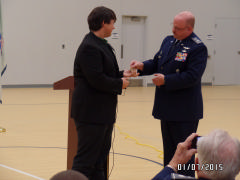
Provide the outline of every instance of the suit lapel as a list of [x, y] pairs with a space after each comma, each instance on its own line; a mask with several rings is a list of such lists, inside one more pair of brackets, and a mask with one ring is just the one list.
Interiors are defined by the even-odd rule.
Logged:
[[177, 44], [174, 48], [168, 55], [168, 59], [172, 59], [175, 55], [176, 57], [176, 53], [180, 50], [178, 49], [182, 49], [181, 48], [180, 42], [179, 44]]
[[104, 46], [108, 48], [106, 49], [111, 52], [110, 53], [112, 57], [111, 59], [113, 59], [113, 62], [115, 67], [118, 73], [119, 69], [117, 61], [115, 54], [115, 51], [109, 43], [108, 43]]
[[164, 46], [167, 48], [165, 49], [161, 50], [167, 54], [163, 56], [165, 56], [165, 58], [163, 60], [161, 64], [162, 65], [168, 62], [172, 57], [176, 55], [177, 49], [177, 47], [174, 47], [176, 48], [172, 50], [173, 42], [174, 44], [175, 40], [174, 38], [173, 40], [169, 41], [169, 45]]
[[171, 46], [168, 46], [168, 53], [166, 58], [164, 62], [165, 63], [166, 63], [173, 59], [173, 57], [174, 59], [177, 53], [178, 52], [182, 51], [182, 41], [178, 42], [178, 44], [174, 45], [173, 43], [176, 41], [174, 40], [172, 41], [171, 42]]
[[112, 57], [110, 58], [112, 61], [113, 62], [116, 73], [116, 76], [119, 72], [119, 69], [116, 57], [114, 51], [114, 50], [110, 44], [109, 43], [101, 42], [101, 45], [105, 52], [107, 52], [106, 54]]
[[101, 39], [97, 37], [91, 32], [90, 33], [93, 38], [95, 42], [96, 43], [101, 47], [103, 48], [105, 53], [107, 53], [105, 54], [112, 57], [110, 58], [112, 61], [114, 65], [115, 70], [117, 74], [119, 73], [119, 69], [116, 57], [114, 51], [114, 50], [110, 44]]

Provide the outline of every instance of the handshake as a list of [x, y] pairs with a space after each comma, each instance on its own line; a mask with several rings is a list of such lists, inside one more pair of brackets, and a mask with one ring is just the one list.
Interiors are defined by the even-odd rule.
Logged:
[[[132, 62], [131, 60], [130, 66], [130, 70], [124, 70], [123, 75], [122, 81], [123, 81], [122, 89], [126, 89], [129, 85], [129, 80], [128, 82], [129, 77], [135, 77], [139, 76], [139, 73], [136, 71], [139, 70], [143, 71], [144, 67], [144, 64], [141, 62], [139, 62], [135, 60], [133, 60]], [[164, 75], [159, 73], [153, 75], [156, 76], [152, 79], [153, 83], [157, 86], [160, 86], [165, 84]]]
[[[122, 89], [126, 89], [129, 85], [129, 83], [128, 79], [131, 77], [135, 77], [139, 76], [139, 73], [137, 71], [138, 69], [141, 70], [143, 69], [143, 63], [133, 60], [130, 65], [130, 69], [128, 70], [124, 70], [123, 75], [122, 81], [123, 81]], [[142, 65], [142, 69], [141, 67]]]

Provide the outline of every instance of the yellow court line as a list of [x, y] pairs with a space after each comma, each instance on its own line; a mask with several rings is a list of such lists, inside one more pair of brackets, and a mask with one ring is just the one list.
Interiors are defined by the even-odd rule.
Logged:
[[0, 127], [0, 133], [5, 132], [6, 132], [6, 129], [2, 127]]
[[119, 126], [120, 125], [115, 124], [115, 128], [116, 126], [120, 132], [120, 134], [125, 135], [125, 139], [130, 139], [134, 141], [135, 141], [136, 144], [142, 146], [148, 147], [152, 149], [153, 149], [159, 153], [158, 157], [161, 159], [163, 159], [163, 151], [162, 151], [151, 145], [140, 143], [139, 140], [138, 140], [135, 138], [131, 136], [127, 133], [123, 132]]

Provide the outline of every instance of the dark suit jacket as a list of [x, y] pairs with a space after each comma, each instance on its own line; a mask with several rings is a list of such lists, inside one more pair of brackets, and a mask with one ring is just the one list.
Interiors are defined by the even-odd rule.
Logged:
[[117, 95], [122, 93], [122, 82], [121, 78], [124, 72], [119, 72], [119, 69], [115, 55], [111, 47], [106, 40], [100, 38], [94, 35], [91, 31], [90, 33], [86, 35], [77, 51], [74, 64], [74, 74], [75, 88], [72, 99], [72, 116], [75, 120], [75, 122], [81, 122], [103, 124], [111, 124], [115, 122], [117, 101]]
[[170, 51], [172, 45], [176, 40], [173, 36], [169, 36], [164, 39], [160, 49], [155, 56], [154, 59], [149, 60], [144, 62], [144, 67], [142, 75], [149, 75], [155, 73], [161, 73], [165, 75], [165, 85], [156, 88], [155, 96], [155, 100], [153, 110], [153, 115], [155, 118], [167, 121], [192, 121], [201, 119], [203, 116], [203, 105], [201, 87], [201, 78], [204, 72], [206, 66], [208, 53], [206, 47], [198, 37], [193, 33], [190, 36], [183, 40], [178, 44], [174, 50]]

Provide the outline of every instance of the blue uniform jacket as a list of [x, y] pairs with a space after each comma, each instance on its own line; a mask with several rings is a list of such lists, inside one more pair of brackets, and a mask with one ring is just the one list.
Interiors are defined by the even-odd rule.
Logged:
[[[187, 176], [185, 176], [174, 173], [173, 169], [169, 168], [170, 167], [166, 167], [158, 173], [152, 180], [172, 180], [176, 179], [180, 180], [178, 179], [186, 180], [191, 179], [195, 179], [195, 178]], [[200, 178], [197, 180], [209, 180], [205, 178], [204, 178]]]
[[172, 45], [176, 40], [173, 36], [167, 36], [163, 41], [159, 51], [156, 54], [153, 59], [148, 60], [143, 62], [144, 64], [144, 68], [140, 75], [150, 75], [156, 73], [161, 73], [165, 75], [165, 85], [156, 88], [155, 95], [155, 100], [153, 110], [153, 116], [158, 119], [169, 121], [192, 121], [201, 119], [203, 116], [203, 105], [201, 87], [201, 78], [204, 72], [206, 66], [208, 53], [206, 46], [202, 42], [196, 35], [194, 32], [190, 36], [180, 42], [176, 47], [174, 51], [169, 52]]

